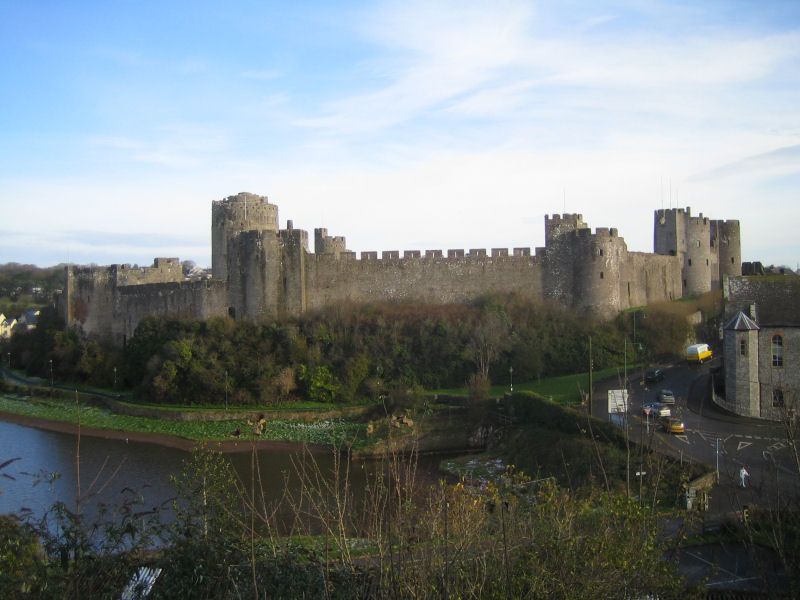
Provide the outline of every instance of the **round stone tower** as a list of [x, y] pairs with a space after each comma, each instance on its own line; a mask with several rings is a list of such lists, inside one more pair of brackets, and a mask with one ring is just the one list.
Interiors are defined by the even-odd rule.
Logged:
[[228, 276], [228, 242], [238, 234], [245, 231], [278, 231], [278, 206], [269, 203], [267, 197], [243, 192], [220, 201], [212, 201], [212, 274], [214, 279], [227, 280]]
[[698, 295], [710, 291], [711, 287], [711, 270], [712, 254], [710, 244], [711, 236], [709, 219], [701, 214], [697, 217], [687, 217], [686, 222], [686, 253], [684, 257], [683, 272], [683, 295]]
[[623, 307], [621, 303], [621, 268], [627, 254], [627, 247], [615, 228], [597, 228], [593, 235], [588, 228], [578, 231], [575, 255], [575, 285], [576, 289], [575, 299], [578, 306], [600, 317], [609, 318], [619, 312]]
[[717, 246], [719, 258], [719, 278], [722, 283], [724, 276], [741, 276], [741, 248], [740, 225], [739, 220], [715, 221], [717, 233]]

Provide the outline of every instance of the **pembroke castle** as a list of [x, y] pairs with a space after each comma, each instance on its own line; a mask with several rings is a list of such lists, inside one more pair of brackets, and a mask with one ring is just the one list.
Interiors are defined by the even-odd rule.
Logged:
[[481, 249], [417, 250], [354, 253], [348, 250], [344, 236], [330, 236], [325, 228], [315, 229], [312, 252], [308, 232], [294, 227], [290, 219], [284, 229], [279, 228], [278, 207], [259, 195], [241, 193], [212, 203], [212, 278], [187, 281], [178, 258], [156, 258], [152, 267], [138, 268], [125, 264], [102, 267], [67, 267], [65, 289], [58, 304], [68, 326], [76, 326], [86, 334], [125, 343], [142, 319], [150, 315], [203, 319], [218, 316], [249, 320], [297, 315], [337, 303], [395, 300], [428, 303], [463, 302], [491, 292], [513, 292], [533, 300], [553, 301], [608, 319], [624, 309], [706, 292], [721, 286], [724, 277], [741, 275], [740, 222], [691, 215], [690, 208], [656, 210], [654, 216], [654, 253], [631, 252], [616, 228], [589, 228], [580, 214], [544, 215], [545, 246], [532, 251], [529, 247]]

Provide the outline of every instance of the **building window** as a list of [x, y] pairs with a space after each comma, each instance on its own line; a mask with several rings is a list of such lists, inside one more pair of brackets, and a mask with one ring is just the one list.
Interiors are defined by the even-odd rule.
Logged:
[[604, 274], [601, 270], [600, 274], [600, 278], [603, 279], [604, 279]]
[[706, 259], [706, 265], [709, 266], [709, 259]]
[[783, 367], [783, 340], [781, 335], [776, 335], [772, 337], [772, 367]]
[[731, 264], [734, 264], [735, 262], [735, 261], [734, 257], [731, 257], [730, 260]]
[[683, 281], [683, 286], [684, 288], [687, 287], [687, 281], [685, 278]]
[[741, 339], [740, 342], [740, 355], [742, 356], [746, 356], [747, 354], [747, 340], [745, 339]]
[[774, 389], [772, 396], [773, 403], [773, 407], [780, 408], [784, 408], [784, 395], [782, 389]]
[[690, 259], [692, 258], [688, 259], [688, 266], [690, 266], [691, 268], [692, 264], [692, 259]]

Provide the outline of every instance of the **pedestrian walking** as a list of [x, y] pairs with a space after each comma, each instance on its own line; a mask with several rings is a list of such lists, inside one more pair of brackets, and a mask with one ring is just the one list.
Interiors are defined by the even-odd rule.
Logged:
[[739, 472], [740, 483], [740, 487], [742, 488], [746, 488], [746, 480], [749, 476], [748, 472], [744, 466], [742, 466]]

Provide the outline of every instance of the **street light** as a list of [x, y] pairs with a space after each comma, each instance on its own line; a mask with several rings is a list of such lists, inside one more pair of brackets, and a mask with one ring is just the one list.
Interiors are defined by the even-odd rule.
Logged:
[[49, 360], [50, 380], [50, 384], [51, 390], [53, 387], [53, 363], [52, 359]]
[[113, 385], [113, 389], [116, 390], [117, 384], [117, 369], [115, 366], [113, 369], [114, 381]]
[[514, 394], [513, 393], [513, 366], [510, 366], [509, 368], [510, 384], [510, 393]]

